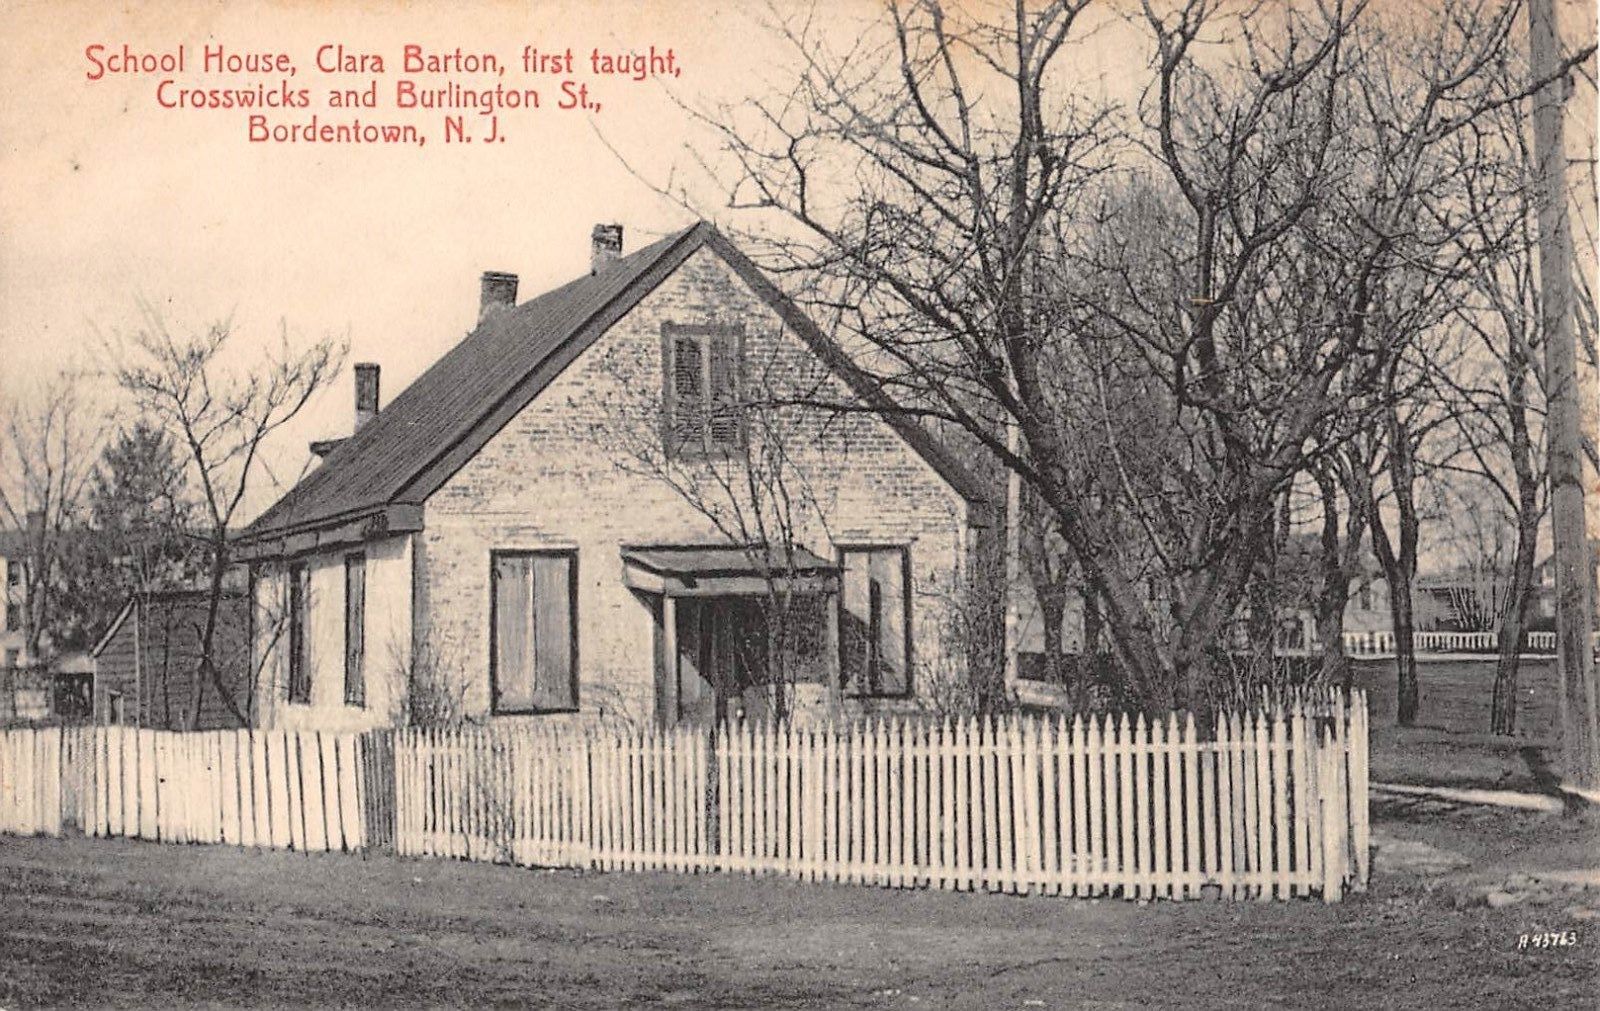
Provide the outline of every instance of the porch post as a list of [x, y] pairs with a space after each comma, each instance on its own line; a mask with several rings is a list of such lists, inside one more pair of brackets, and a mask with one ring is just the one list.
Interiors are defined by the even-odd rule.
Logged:
[[827, 602], [825, 606], [826, 614], [827, 690], [827, 703], [830, 717], [837, 719], [842, 716], [842, 661], [840, 641], [839, 615], [841, 596], [836, 592]]
[[662, 655], [658, 658], [657, 723], [663, 727], [672, 727], [677, 723], [679, 686], [678, 679], [678, 645], [676, 639], [676, 610], [674, 597], [664, 592], [661, 598], [659, 640]]

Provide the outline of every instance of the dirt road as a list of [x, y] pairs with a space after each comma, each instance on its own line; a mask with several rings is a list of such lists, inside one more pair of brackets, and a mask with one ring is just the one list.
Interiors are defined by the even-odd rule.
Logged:
[[[0, 1005], [400, 1005], [784, 1007], [1324, 1007], [1577, 1006], [1600, 985], [1600, 932], [1555, 908], [1457, 908], [1452, 897], [1405, 876], [1378, 877], [1372, 892], [1341, 905], [1207, 902], [1154, 904], [883, 890], [730, 877], [542, 872], [462, 863], [294, 854], [120, 842], [0, 838]], [[1577, 946], [1518, 951], [1519, 934], [1544, 930], [1577, 932]]]

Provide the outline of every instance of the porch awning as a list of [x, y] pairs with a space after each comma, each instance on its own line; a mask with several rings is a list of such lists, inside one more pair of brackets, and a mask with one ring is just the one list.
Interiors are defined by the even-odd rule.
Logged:
[[633, 589], [672, 596], [751, 596], [765, 594], [773, 584], [792, 593], [836, 593], [839, 585], [839, 566], [798, 545], [789, 552], [771, 546], [751, 547], [732, 545], [662, 546], [623, 547], [624, 582]]

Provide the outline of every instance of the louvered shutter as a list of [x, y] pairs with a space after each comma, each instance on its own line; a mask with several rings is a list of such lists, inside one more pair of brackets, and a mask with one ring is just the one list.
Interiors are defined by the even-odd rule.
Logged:
[[708, 425], [709, 449], [722, 450], [736, 448], [742, 444], [739, 379], [739, 334], [719, 333], [708, 338], [710, 355], [708, 371], [710, 410]]
[[703, 452], [706, 399], [703, 352], [700, 340], [694, 334], [676, 334], [670, 339], [670, 365], [673, 400], [669, 422], [669, 433], [674, 451]]

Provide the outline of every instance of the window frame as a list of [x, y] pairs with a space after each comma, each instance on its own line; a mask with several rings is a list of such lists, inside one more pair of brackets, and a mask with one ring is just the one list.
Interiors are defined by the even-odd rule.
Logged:
[[290, 563], [286, 571], [286, 607], [289, 626], [287, 641], [288, 655], [287, 702], [291, 705], [310, 705], [312, 700], [309, 623], [310, 565], [304, 561]]
[[[579, 661], [580, 656], [579, 607], [578, 595], [579, 550], [574, 548], [523, 548], [490, 549], [488, 574], [489, 590], [488, 633], [490, 716], [517, 716], [577, 713], [581, 707]], [[536, 706], [508, 708], [501, 705], [499, 684], [500, 668], [498, 625], [498, 591], [497, 562], [503, 558], [540, 558], [565, 558], [568, 564], [569, 688], [570, 705], [558, 707]]]
[[[661, 429], [662, 445], [668, 459], [697, 460], [725, 459], [743, 455], [748, 449], [748, 427], [743, 402], [745, 383], [745, 329], [743, 323], [706, 323], [684, 324], [667, 321], [661, 325], [662, 404]], [[700, 346], [703, 399], [707, 408], [702, 419], [700, 446], [677, 442], [673, 437], [678, 410], [678, 395], [674, 384], [675, 342], [680, 337], [694, 337]], [[712, 348], [717, 339], [732, 338], [734, 400], [736, 404], [736, 438], [732, 445], [716, 445], [712, 443], [710, 419]]]
[[[343, 557], [344, 575], [344, 658], [343, 704], [349, 707], [366, 708], [365, 658], [366, 654], [365, 618], [367, 606], [367, 554], [363, 551], [346, 553]], [[360, 611], [353, 612], [351, 606], [351, 576], [353, 571], [359, 571], [362, 589]], [[354, 615], [359, 636], [359, 648], [355, 653], [356, 668], [352, 671], [352, 619]], [[353, 683], [356, 690], [352, 692]]]
[[[889, 699], [910, 698], [914, 694], [913, 674], [913, 578], [911, 566], [911, 545], [907, 543], [862, 542], [836, 545], [836, 561], [839, 566], [840, 584], [836, 602], [838, 626], [839, 674], [842, 692], [846, 697], [870, 699], [879, 698]], [[902, 581], [904, 687], [896, 691], [869, 691], [864, 671], [861, 679], [852, 678], [847, 666], [848, 654], [846, 639], [842, 632], [845, 626], [845, 602], [846, 556], [851, 553], [866, 554], [891, 551], [900, 553]]]

